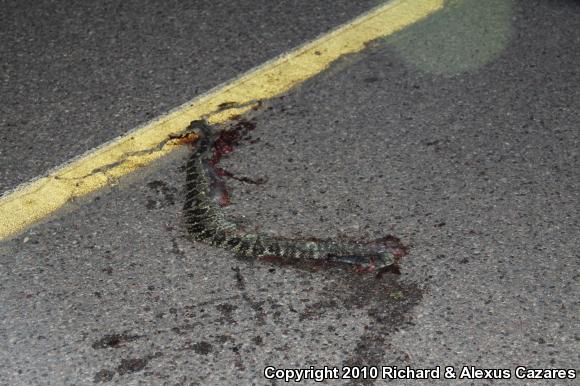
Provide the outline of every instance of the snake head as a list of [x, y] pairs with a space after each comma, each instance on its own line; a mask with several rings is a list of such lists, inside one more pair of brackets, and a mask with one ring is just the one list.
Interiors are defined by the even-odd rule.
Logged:
[[361, 273], [379, 272], [389, 266], [397, 265], [397, 260], [391, 253], [385, 252], [378, 252], [374, 254], [364, 255], [352, 255], [336, 256], [332, 259], [337, 262], [347, 264], [353, 266], [356, 272]]
[[399, 238], [391, 235], [386, 235], [386, 236], [372, 241], [374, 242], [378, 251], [377, 258], [377, 278], [381, 278], [386, 273], [400, 274], [401, 273], [399, 265], [401, 259], [409, 253], [409, 247], [402, 243]]
[[376, 244], [380, 253], [390, 255], [389, 259], [395, 258], [396, 261], [398, 261], [409, 253], [409, 247], [403, 244], [400, 239], [391, 235], [387, 235], [383, 237], [372, 241], [372, 243]]

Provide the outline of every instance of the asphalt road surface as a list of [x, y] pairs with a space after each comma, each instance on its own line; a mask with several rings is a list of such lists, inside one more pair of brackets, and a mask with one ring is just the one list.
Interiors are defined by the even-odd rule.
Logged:
[[[183, 228], [184, 166], [190, 152], [185, 147], [140, 172], [71, 205], [51, 219], [0, 245], [0, 384], [283, 384], [283, 380], [265, 379], [264, 368], [336, 368], [344, 375], [343, 366], [378, 366], [378, 379], [332, 381], [339, 384], [383, 384], [383, 366], [418, 369], [453, 366], [457, 379], [438, 380], [442, 384], [578, 384], [580, 378], [560, 380], [516, 379], [516, 368], [564, 370], [569, 375], [580, 372], [580, 13], [579, 1], [449, 1], [445, 10], [393, 36], [371, 43], [364, 52], [342, 58], [325, 72], [282, 97], [271, 100], [243, 118], [256, 124], [252, 136], [222, 162], [235, 175], [268, 179], [259, 186], [228, 179], [232, 201], [226, 212], [239, 221], [268, 233], [291, 236], [375, 238], [391, 233], [411, 248], [398, 274], [390, 273], [380, 278], [338, 267], [328, 269], [235, 259], [230, 252], [189, 241]], [[77, 2], [2, 2], [0, 55], [2, 80], [0, 135], [0, 191], [8, 190], [285, 51], [357, 16], [377, 1], [265, 2], [131, 2], [109, 1], [100, 5]], [[493, 370], [504, 380], [458, 378], [464, 365]], [[398, 380], [394, 384], [431, 384], [430, 380]]]

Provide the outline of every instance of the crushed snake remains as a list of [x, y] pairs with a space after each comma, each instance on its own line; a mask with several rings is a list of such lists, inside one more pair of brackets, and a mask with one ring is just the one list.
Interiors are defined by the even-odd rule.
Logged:
[[[250, 231], [226, 217], [222, 208], [229, 204], [229, 196], [223, 177], [237, 177], [218, 166], [221, 156], [232, 152], [241, 135], [239, 128], [244, 129], [243, 125], [238, 125], [238, 132], [233, 129], [220, 131], [212, 129], [205, 120], [197, 120], [192, 122], [186, 131], [190, 133], [195, 132], [199, 138], [188, 161], [186, 169], [186, 194], [184, 206], [185, 225], [188, 237], [193, 240], [231, 251], [241, 258], [280, 259], [290, 261], [300, 261], [331, 262], [355, 267], [360, 272], [377, 272], [379, 276], [386, 272], [399, 273], [399, 260], [407, 254], [407, 248], [395, 237], [390, 235], [370, 241], [341, 240], [313, 238], [292, 238], [273, 236]], [[237, 178], [246, 182], [257, 182], [247, 179]]]

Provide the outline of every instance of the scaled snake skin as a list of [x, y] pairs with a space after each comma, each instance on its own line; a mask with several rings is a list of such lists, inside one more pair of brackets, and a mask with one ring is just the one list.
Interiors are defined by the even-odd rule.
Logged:
[[398, 264], [398, 259], [405, 254], [405, 249], [393, 244], [392, 236], [365, 242], [335, 240], [331, 239], [301, 238], [297, 239], [273, 236], [244, 230], [241, 226], [226, 218], [220, 204], [224, 204], [222, 195], [227, 194], [224, 182], [216, 171], [214, 152], [214, 144], [218, 136], [204, 120], [192, 121], [187, 131], [196, 133], [199, 138], [186, 167], [186, 196], [184, 206], [185, 225], [188, 237], [193, 240], [231, 251], [241, 258], [264, 258], [273, 257], [288, 260], [301, 260], [330, 261], [349, 264], [368, 271], [380, 270]]

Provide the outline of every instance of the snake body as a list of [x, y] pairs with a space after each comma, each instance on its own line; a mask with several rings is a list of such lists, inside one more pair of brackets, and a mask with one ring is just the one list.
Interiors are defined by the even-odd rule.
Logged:
[[221, 207], [227, 200], [227, 192], [224, 182], [217, 171], [216, 165], [215, 146], [216, 136], [205, 121], [193, 121], [188, 129], [197, 131], [199, 135], [197, 145], [188, 162], [186, 170], [186, 197], [184, 207], [185, 225], [189, 236], [194, 240], [234, 252], [238, 257], [251, 258], [279, 257], [283, 259], [318, 260], [336, 261], [356, 265], [370, 270], [390, 266], [406, 253], [406, 250], [394, 241], [392, 236], [365, 242], [310, 238], [299, 239], [280, 237], [248, 231], [226, 217]]

